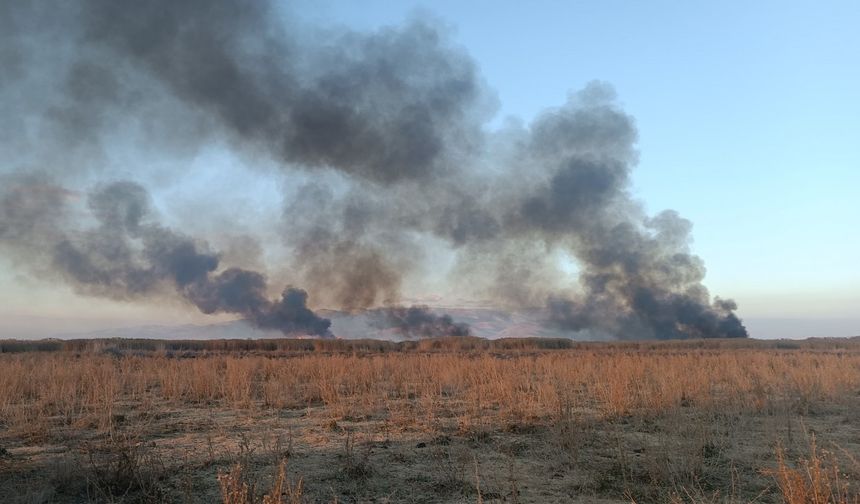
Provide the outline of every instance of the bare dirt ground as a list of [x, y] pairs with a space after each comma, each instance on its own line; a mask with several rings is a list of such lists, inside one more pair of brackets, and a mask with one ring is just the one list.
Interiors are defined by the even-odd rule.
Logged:
[[[714, 402], [686, 384], [672, 398], [658, 402], [637, 374], [618, 393], [638, 396], [643, 402], [607, 409], [624, 397], [559, 402], [546, 397], [548, 391], [507, 375], [504, 366], [492, 370], [487, 362], [528, 360], [532, 374], [546, 355], [500, 354], [471, 359], [488, 384], [497, 381], [522, 389], [520, 394], [498, 396], [514, 400], [538, 397], [517, 412], [487, 389], [476, 392], [487, 400], [476, 408], [477, 395], [443, 385], [433, 394], [432, 374], [423, 385], [378, 400], [378, 390], [362, 389], [346, 377], [339, 382], [340, 398], [304, 397], [305, 405], [277, 404], [252, 392], [233, 401], [166, 397], [162, 390], [169, 375], [148, 381], [144, 396], [134, 391], [129, 380], [96, 408], [84, 407], [87, 387], [80, 382], [66, 392], [82, 397], [74, 407], [48, 404], [55, 399], [19, 390], [18, 401], [6, 400], [0, 439], [0, 502], [250, 502], [271, 491], [280, 467], [286, 468], [277, 502], [507, 502], [857, 502], [860, 463], [860, 355], [850, 352], [813, 353], [807, 362], [796, 349], [777, 357], [811, 369], [791, 379], [810, 382], [781, 389], [773, 385], [789, 378], [776, 364], [770, 364], [780, 379], [751, 385], [745, 398]], [[103, 357], [3, 355], [0, 388], [12, 395], [13, 379], [5, 375], [13, 369], [30, 369], [31, 375], [20, 382], [50, 379], [35, 366], [67, 366]], [[164, 356], [111, 356], [105, 366], [127, 374], [137, 368], [135, 381], [152, 372], [142, 367]], [[791, 485], [830, 492], [820, 500], [791, 494]], [[290, 357], [265, 357], [265, 361], [294, 373]], [[230, 476], [244, 487], [242, 500], [228, 495]], [[427, 357], [438, 369], [451, 364], [449, 354]], [[219, 364], [214, 357], [197, 356], [177, 363]], [[259, 370], [258, 357], [231, 357]], [[833, 362], [840, 362], [840, 384], [834, 385]], [[709, 358], [693, 351], [681, 353], [694, 361]], [[658, 359], [663, 354], [640, 350], [643, 359]], [[356, 366], [343, 371], [345, 377], [362, 373]], [[93, 381], [118, 380], [117, 376], [101, 375]], [[714, 372], [706, 377], [717, 384], [723, 379]], [[257, 388], [261, 383], [258, 375], [247, 382]], [[404, 359], [388, 355], [359, 359]], [[313, 355], [310, 359], [326, 360], [336, 357]], [[38, 409], [23, 407], [44, 400]], [[574, 363], [552, 360], [557, 367]], [[723, 372], [747, 372], [740, 368]]]

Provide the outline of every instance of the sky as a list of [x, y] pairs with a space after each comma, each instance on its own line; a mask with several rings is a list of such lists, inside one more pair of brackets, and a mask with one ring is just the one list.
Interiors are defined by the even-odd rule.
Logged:
[[[314, 26], [343, 26], [364, 31], [397, 24], [414, 17], [432, 17], [450, 31], [450, 38], [474, 58], [485, 81], [498, 97], [498, 112], [489, 125], [496, 128], [508, 121], [529, 122], [547, 107], [563, 104], [569, 94], [598, 79], [613, 86], [625, 111], [635, 118], [638, 134], [639, 162], [633, 173], [633, 193], [651, 214], [670, 207], [693, 222], [693, 251], [705, 260], [708, 272], [704, 282], [712, 292], [735, 299], [754, 336], [772, 336], [792, 330], [797, 320], [822, 321], [828, 335], [860, 334], [860, 238], [856, 227], [860, 209], [860, 154], [855, 137], [860, 130], [860, 65], [855, 64], [860, 43], [860, 9], [855, 2], [532, 2], [448, 1], [418, 2], [301, 0], [285, 7], [293, 17]], [[0, 290], [9, 296], [0, 313], [9, 326], [28, 327], [32, 315], [86, 319], [91, 324], [139, 323], [161, 318], [176, 322], [201, 322], [207, 318], [173, 307], [132, 306], [84, 299], [20, 276], [13, 265], [0, 263]], [[191, 169], [180, 182], [154, 191], [155, 200], [179, 215], [196, 211], [192, 194], [208, 184], [232, 185], [229, 154], [216, 151], [198, 154], [199, 169]], [[262, 182], [257, 193], [275, 199]], [[250, 207], [259, 203], [245, 198]]]

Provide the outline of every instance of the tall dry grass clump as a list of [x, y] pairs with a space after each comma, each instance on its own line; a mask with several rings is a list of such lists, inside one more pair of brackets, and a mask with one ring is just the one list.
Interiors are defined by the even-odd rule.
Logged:
[[287, 461], [282, 461], [279, 465], [271, 486], [268, 492], [258, 495], [257, 482], [250, 477], [247, 469], [242, 463], [237, 463], [227, 472], [219, 473], [217, 478], [222, 498], [223, 504], [300, 504], [304, 502], [303, 495], [303, 481], [301, 477], [294, 480], [290, 479], [287, 473]]
[[849, 484], [834, 453], [818, 448], [814, 435], [810, 439], [808, 455], [794, 462], [789, 461], [783, 446], [778, 446], [776, 450], [777, 468], [763, 471], [767, 475], [774, 477], [785, 504], [860, 504], [860, 489], [854, 488]]

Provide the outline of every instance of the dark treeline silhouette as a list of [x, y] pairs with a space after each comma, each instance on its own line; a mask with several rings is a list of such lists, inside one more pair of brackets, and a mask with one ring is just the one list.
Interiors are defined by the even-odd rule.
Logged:
[[192, 357], [199, 353], [268, 353], [274, 355], [315, 353], [362, 353], [456, 352], [487, 351], [491, 352], [524, 351], [577, 350], [596, 352], [609, 351], [675, 350], [680, 352], [694, 350], [749, 349], [844, 351], [860, 351], [860, 336], [849, 338], [811, 338], [803, 340], [708, 339], [586, 342], [560, 338], [506, 338], [493, 340], [469, 336], [465, 337], [444, 337], [405, 341], [394, 341], [370, 339], [300, 339], [296, 338], [260, 339], [174, 340], [113, 338], [60, 340], [56, 339], [34, 340], [0, 340], [0, 353], [48, 352], [107, 353], [119, 356], [152, 353], [164, 353], [179, 357]]

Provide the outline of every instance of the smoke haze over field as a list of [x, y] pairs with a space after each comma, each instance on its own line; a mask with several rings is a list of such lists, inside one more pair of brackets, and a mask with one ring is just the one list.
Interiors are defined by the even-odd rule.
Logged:
[[[7, 126], [0, 156], [3, 178], [0, 188], [0, 251], [36, 276], [69, 284], [81, 295], [126, 300], [176, 298], [206, 313], [235, 313], [260, 328], [328, 337], [330, 322], [309, 310], [308, 303], [353, 312], [372, 309], [378, 323], [409, 337], [468, 334], [468, 328], [422, 307], [399, 307], [406, 277], [429, 277], [511, 310], [542, 309], [548, 326], [589, 337], [642, 338], [746, 337], [733, 301], [712, 297], [704, 286], [705, 264], [689, 250], [691, 223], [671, 210], [649, 216], [630, 195], [630, 173], [637, 161], [635, 123], [618, 105], [611, 86], [594, 81], [527, 125], [488, 129], [496, 101], [473, 60], [433, 23], [422, 19], [372, 32], [297, 29], [275, 4], [233, 0], [174, 2], [81, 0], [56, 6], [48, 2], [5, 2], [0, 10], [4, 23], [0, 112], [15, 119]], [[272, 185], [300, 183], [284, 190], [279, 240], [259, 244], [264, 249], [286, 249], [291, 286], [275, 297], [266, 273], [222, 262], [222, 254], [190, 231], [163, 224], [140, 180], [147, 179], [148, 166], [124, 166], [118, 149], [130, 146], [160, 152], [160, 165], [181, 173], [189, 152], [219, 144], [247, 162], [273, 165]], [[579, 269], [576, 282], [560, 273], [559, 256], [570, 257]], [[207, 191], [199, 196], [215, 210], [227, 195]], [[453, 267], [442, 268], [433, 251], [453, 256]], [[215, 212], [193, 216], [199, 221], [218, 220]]]
[[450, 315], [436, 315], [426, 306], [412, 306], [410, 307], [392, 307], [373, 310], [369, 312], [374, 327], [381, 329], [395, 329], [402, 337], [413, 338], [419, 338], [453, 336], [470, 336], [470, 330], [468, 325], [461, 323], [454, 323]]

